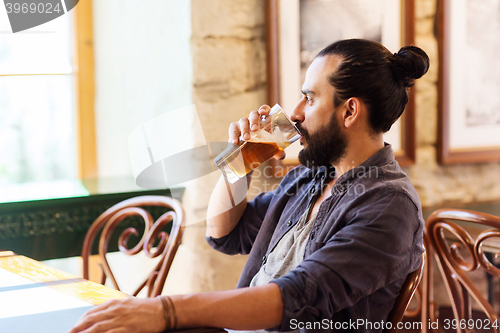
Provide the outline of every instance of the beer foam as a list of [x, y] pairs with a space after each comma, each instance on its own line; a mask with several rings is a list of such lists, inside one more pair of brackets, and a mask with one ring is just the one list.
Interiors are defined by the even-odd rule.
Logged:
[[273, 133], [270, 133], [264, 130], [252, 133], [252, 136], [250, 140], [247, 141], [257, 143], [262, 142], [267, 142], [265, 143], [273, 142], [277, 144], [278, 146], [283, 148], [287, 146], [285, 140], [284, 135], [280, 129], [279, 127], [275, 127]]

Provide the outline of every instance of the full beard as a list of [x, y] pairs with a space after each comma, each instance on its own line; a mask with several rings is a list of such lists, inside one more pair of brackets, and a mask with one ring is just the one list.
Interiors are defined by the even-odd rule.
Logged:
[[300, 123], [296, 124], [297, 127], [306, 140], [307, 146], [299, 152], [298, 158], [300, 163], [306, 167], [313, 168], [324, 166], [335, 165], [346, 155], [347, 147], [347, 140], [339, 125], [334, 113], [329, 123], [313, 133], [309, 133], [306, 129], [302, 127]]

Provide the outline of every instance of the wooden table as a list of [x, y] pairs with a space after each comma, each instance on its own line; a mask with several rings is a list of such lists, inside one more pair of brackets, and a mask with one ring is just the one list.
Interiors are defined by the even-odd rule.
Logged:
[[64, 332], [68, 329], [87, 311], [94, 306], [111, 299], [117, 299], [131, 297], [123, 293], [99, 284], [94, 283], [72, 275], [23, 256], [8, 252], [0, 252], [0, 331], [13, 333], [22, 332], [44, 332], [51, 333]]
[[[16, 333], [20, 332], [53, 333], [64, 332], [70, 328], [83, 314], [94, 306], [111, 299], [122, 299], [131, 297], [121, 292], [93, 282], [85, 280], [26, 257], [8, 251], [0, 252], [0, 332]], [[225, 330], [209, 328], [179, 330], [179, 332], [204, 333], [226, 332]]]

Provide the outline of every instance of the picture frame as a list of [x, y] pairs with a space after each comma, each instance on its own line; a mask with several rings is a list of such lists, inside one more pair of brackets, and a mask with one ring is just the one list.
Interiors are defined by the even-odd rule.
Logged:
[[440, 66], [438, 72], [438, 136], [437, 159], [440, 164], [475, 163], [482, 162], [500, 161], [500, 69], [496, 66], [489, 66], [487, 62], [491, 58], [495, 64], [497, 56], [489, 53], [500, 48], [500, 42], [491, 41], [487, 36], [496, 35], [489, 27], [491, 16], [500, 19], [499, 7], [491, 8], [487, 6], [496, 3], [477, 0], [438, 0], [437, 23], [438, 57]]
[[[278, 102], [287, 113], [291, 113], [295, 105], [301, 97], [300, 89], [302, 84], [301, 79], [301, 61], [300, 56], [305, 52], [301, 49], [300, 14], [301, 16], [300, 0], [266, 0], [266, 7], [267, 86], [268, 102], [271, 106]], [[392, 52], [397, 52], [401, 46], [414, 44], [415, 28], [414, 0], [380, 0], [376, 2], [365, 0], [371, 5], [378, 3], [381, 8], [377, 11], [382, 14], [380, 33], [382, 41]], [[415, 109], [414, 88], [410, 88], [410, 98], [402, 117], [396, 122], [388, 133], [389, 141], [393, 146], [396, 159], [401, 166], [407, 166], [415, 163]], [[287, 157], [282, 161], [274, 161], [276, 176], [284, 175], [290, 169], [300, 164], [296, 156], [301, 147], [295, 144], [287, 149]], [[355, 34], [346, 38], [364, 38]], [[331, 40], [322, 48], [335, 41]], [[322, 0], [322, 5], [329, 1]]]

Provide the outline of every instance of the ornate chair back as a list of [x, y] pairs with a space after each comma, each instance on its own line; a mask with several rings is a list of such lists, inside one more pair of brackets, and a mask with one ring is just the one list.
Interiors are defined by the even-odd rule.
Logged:
[[391, 328], [386, 330], [386, 332], [398, 332], [397, 325], [400, 321], [401, 322], [407, 308], [412, 298], [416, 291], [421, 279], [425, 261], [426, 253], [425, 255], [425, 251], [422, 255], [420, 266], [416, 270], [409, 274], [394, 305], [394, 306], [388, 317], [388, 322], [391, 322]]
[[[432, 213], [426, 221], [426, 226], [428, 241], [433, 248], [434, 255], [442, 276], [450, 300], [454, 318], [458, 324], [456, 328], [459, 333], [472, 331], [479, 328], [477, 318], [472, 317], [472, 297], [486, 317], [481, 323], [484, 330], [486, 322], [490, 323], [491, 331], [498, 332], [500, 321], [496, 311], [471, 278], [468, 273], [476, 271], [482, 268], [487, 273], [496, 277], [500, 277], [500, 270], [487, 257], [485, 250], [489, 247], [490, 251], [496, 247], [491, 238], [500, 237], [500, 218], [484, 213], [455, 209], [442, 209]], [[496, 322], [496, 328], [492, 327]]]
[[[137, 216], [144, 222], [144, 231], [140, 240], [133, 248], [129, 249], [127, 243], [131, 235], [140, 236], [135, 228], [127, 228], [120, 235], [118, 241], [118, 247], [120, 251], [128, 255], [134, 255], [142, 251], [150, 258], [160, 257], [159, 261], [153, 270], [133, 294], [135, 296], [147, 286], [147, 297], [155, 297], [161, 293], [175, 254], [181, 242], [184, 227], [183, 223], [184, 213], [181, 204], [175, 199], [164, 196], [140, 196], [125, 200], [113, 206], [100, 215], [93, 223], [87, 232], [82, 249], [83, 273], [85, 279], [89, 279], [89, 259], [94, 241], [98, 233], [102, 230], [99, 240], [98, 250], [99, 264], [101, 271], [101, 277], [100, 281], [103, 285], [108, 277], [116, 289], [120, 290], [106, 257], [111, 235], [117, 226], [128, 217]], [[165, 207], [165, 211], [155, 222], [149, 212], [142, 207], [158, 206]], [[170, 223], [172, 226], [169, 234], [161, 230]], [[158, 245], [154, 248], [154, 242], [158, 240]]]

